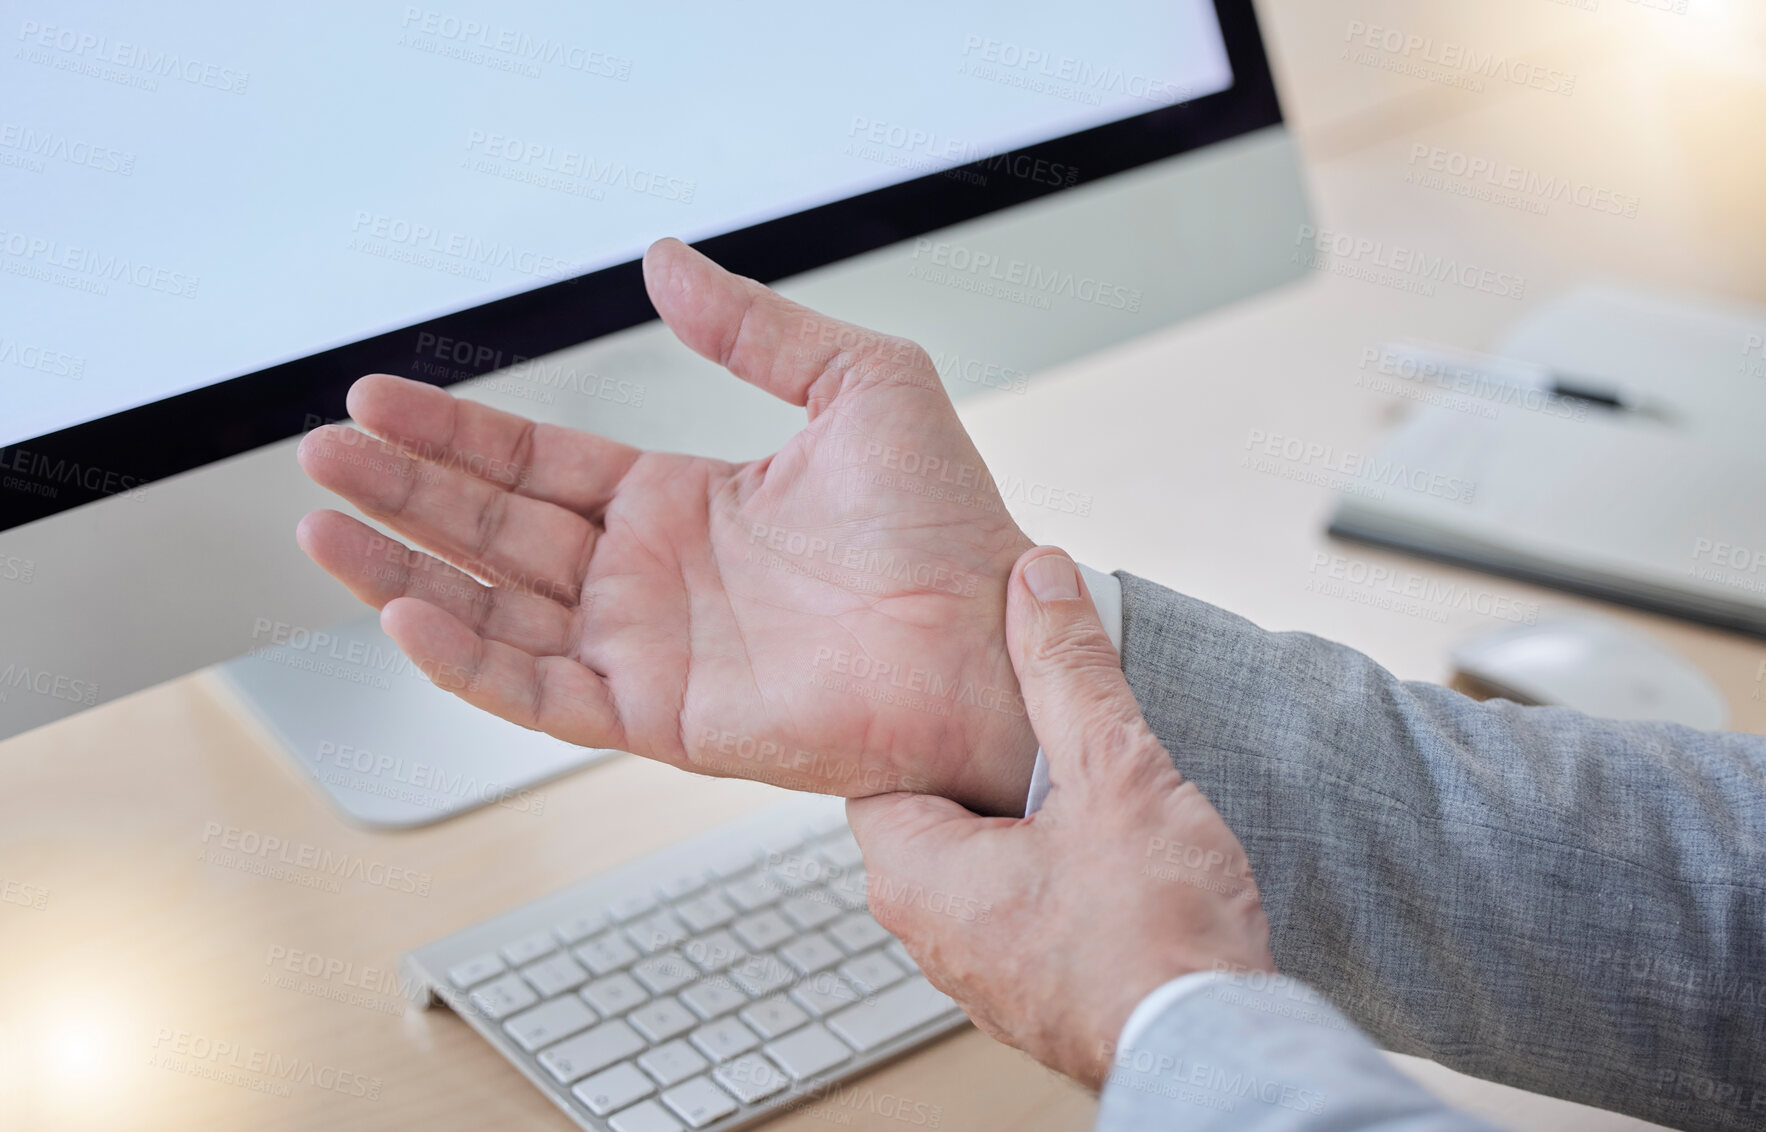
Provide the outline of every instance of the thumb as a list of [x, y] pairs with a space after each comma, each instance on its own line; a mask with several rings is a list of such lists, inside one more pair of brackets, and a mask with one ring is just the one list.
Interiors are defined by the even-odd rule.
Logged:
[[1169, 766], [1168, 759], [1147, 724], [1122, 671], [1119, 654], [1110, 641], [1074, 561], [1057, 547], [1037, 547], [1025, 553], [1015, 566], [1008, 586], [1007, 643], [1032, 727], [1054, 774], [1086, 777], [1107, 762], [1139, 761], [1154, 757]]

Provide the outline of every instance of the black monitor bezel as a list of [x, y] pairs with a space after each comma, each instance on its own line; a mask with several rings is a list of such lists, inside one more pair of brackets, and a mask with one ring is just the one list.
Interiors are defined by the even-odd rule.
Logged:
[[[319, 422], [344, 418], [348, 386], [364, 372], [398, 372], [443, 386], [504, 367], [516, 358], [541, 356], [656, 317], [642, 286], [640, 263], [632, 260], [176, 395], [0, 448], [0, 530], [7, 530], [300, 434]], [[926, 176], [700, 241], [696, 246], [733, 271], [769, 282], [917, 236], [1070, 187], [1280, 123], [1282, 118], [1252, 0], [1214, 0], [1235, 82], [1228, 90], [1003, 154], [1018, 169], [1025, 160], [1074, 170], [1072, 180], [995, 175], [1001, 156]], [[424, 334], [475, 344], [471, 358], [437, 372], [413, 371], [414, 345]]]

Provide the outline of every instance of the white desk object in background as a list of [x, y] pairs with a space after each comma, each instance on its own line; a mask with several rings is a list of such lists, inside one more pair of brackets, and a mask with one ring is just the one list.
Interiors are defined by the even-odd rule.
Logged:
[[[1331, 532], [1720, 626], [1766, 635], [1766, 380], [1748, 375], [1747, 354], [1766, 341], [1766, 312], [1734, 311], [1607, 288], [1583, 288], [1538, 309], [1506, 332], [1495, 345], [1499, 352], [1616, 389], [1627, 403], [1660, 406], [1660, 413], [1587, 407], [1577, 415], [1505, 403], [1491, 416], [1464, 405], [1430, 404], [1394, 430], [1340, 498]], [[1411, 490], [1407, 478], [1393, 487], [1388, 469], [1415, 471], [1428, 481], [1458, 484], [1453, 491]]]

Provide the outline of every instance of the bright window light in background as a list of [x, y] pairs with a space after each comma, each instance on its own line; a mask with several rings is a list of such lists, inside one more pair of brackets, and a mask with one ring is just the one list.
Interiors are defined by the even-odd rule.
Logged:
[[88, 1088], [115, 1069], [119, 1044], [115, 1030], [115, 1020], [87, 1014], [70, 1018], [53, 1025], [45, 1037], [39, 1058], [48, 1086], [58, 1088]]
[[141, 1097], [140, 1063], [134, 1052], [147, 1049], [133, 1020], [119, 1004], [124, 1000], [82, 990], [71, 994], [46, 993], [12, 1015], [5, 1029], [0, 1029], [0, 1127], [13, 1127], [5, 1120], [22, 1115], [24, 1128], [97, 1128], [114, 1126], [123, 1096]]
[[1758, 0], [1620, 0], [1624, 5], [1636, 8], [1639, 17], [1653, 17], [1645, 23], [1650, 40], [1664, 44], [1679, 52], [1695, 55], [1704, 63], [1717, 65], [1766, 80], [1766, 4]]

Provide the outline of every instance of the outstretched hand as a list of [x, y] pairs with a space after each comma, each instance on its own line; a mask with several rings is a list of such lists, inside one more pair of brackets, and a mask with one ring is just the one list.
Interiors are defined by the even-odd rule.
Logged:
[[1011, 518], [925, 352], [915, 345], [827, 318], [722, 269], [677, 240], [653, 244], [643, 261], [646, 287], [663, 320], [686, 345], [775, 396], [808, 409], [808, 425], [772, 456], [744, 464], [642, 451], [579, 431], [529, 421], [396, 376], [365, 376], [349, 392], [349, 412], [365, 431], [332, 425], [309, 434], [298, 453], [308, 475], [424, 550], [413, 550], [334, 510], [311, 513], [298, 533], [305, 552], [381, 613], [385, 631], [434, 681], [488, 712], [579, 745], [619, 748], [692, 770], [853, 797], [900, 790], [936, 792], [985, 813], [1020, 809], [1036, 747], [1005, 645], [1005, 579], [1030, 542]]

